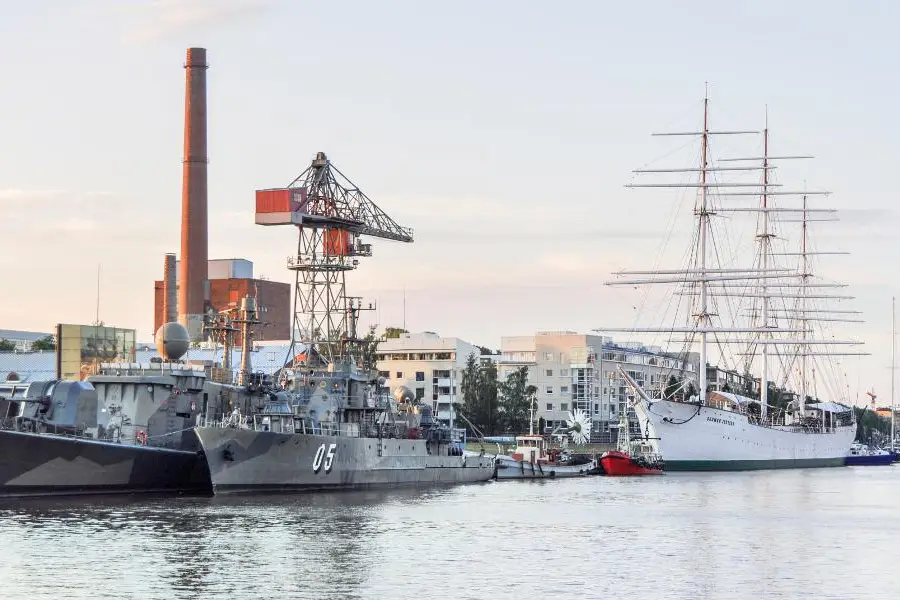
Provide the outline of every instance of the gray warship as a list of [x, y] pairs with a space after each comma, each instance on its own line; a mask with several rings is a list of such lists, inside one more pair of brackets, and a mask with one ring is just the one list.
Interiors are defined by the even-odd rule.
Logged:
[[193, 368], [162, 363], [141, 366], [127, 363], [103, 365], [101, 372], [85, 381], [54, 380], [0, 383], [0, 409], [5, 417], [0, 424], [0, 497], [129, 493], [211, 493], [209, 474], [201, 449], [190, 429], [200, 413], [199, 399], [205, 386], [204, 372]]
[[287, 225], [299, 228], [298, 254], [288, 260], [288, 268], [296, 272], [295, 320], [290, 355], [265, 392], [266, 400], [246, 413], [236, 409], [204, 420], [195, 430], [206, 457], [214, 493], [308, 491], [404, 485], [451, 484], [484, 481], [494, 478], [496, 466], [492, 456], [466, 456], [463, 438], [433, 418], [431, 405], [405, 394], [392, 398], [375, 368], [374, 354], [377, 343], [373, 330], [361, 338], [357, 330], [361, 299], [345, 295], [346, 273], [357, 266], [359, 257], [371, 256], [371, 245], [360, 242], [363, 235], [411, 243], [413, 232], [398, 225], [330, 163], [324, 153], [318, 153], [310, 166], [286, 188], [257, 191], [256, 222], [261, 225]]

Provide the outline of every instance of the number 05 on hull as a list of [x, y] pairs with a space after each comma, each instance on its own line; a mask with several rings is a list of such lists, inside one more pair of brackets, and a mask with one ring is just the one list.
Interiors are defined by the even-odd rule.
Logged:
[[209, 465], [214, 493], [315, 491], [407, 485], [450, 484], [486, 481], [494, 477], [495, 465], [491, 457], [463, 456], [448, 451], [448, 446], [423, 439], [408, 439], [318, 435], [306, 433], [282, 433], [239, 428], [199, 427], [195, 431], [204, 449]]

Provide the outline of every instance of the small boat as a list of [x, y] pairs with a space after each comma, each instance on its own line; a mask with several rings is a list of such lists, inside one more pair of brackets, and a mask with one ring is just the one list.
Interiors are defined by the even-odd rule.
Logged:
[[[528, 479], [578, 477], [599, 473], [597, 459], [575, 456], [565, 448], [551, 445], [543, 435], [535, 434], [532, 427], [528, 435], [515, 436], [516, 448], [510, 455], [497, 455], [495, 479]], [[570, 415], [565, 431], [575, 443], [586, 443], [590, 429], [590, 416], [576, 408]]]
[[895, 456], [891, 452], [867, 446], [858, 442], [852, 442], [845, 464], [848, 466], [862, 466], [889, 465], [895, 460]]
[[663, 462], [659, 454], [655, 452], [648, 440], [641, 440], [631, 441], [628, 428], [627, 411], [622, 411], [620, 417], [617, 450], [604, 452], [600, 458], [600, 464], [605, 475], [612, 476], [659, 475], [663, 474]]

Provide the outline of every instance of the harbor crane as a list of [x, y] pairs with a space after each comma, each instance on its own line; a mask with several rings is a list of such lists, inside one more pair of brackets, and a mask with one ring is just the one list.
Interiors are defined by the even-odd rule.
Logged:
[[299, 240], [296, 255], [288, 258], [288, 268], [296, 273], [296, 280], [291, 347], [287, 367], [329, 367], [335, 369], [353, 359], [357, 364], [361, 361], [365, 345], [357, 330], [357, 321], [360, 310], [375, 310], [371, 304], [364, 308], [360, 298], [346, 295], [346, 274], [358, 266], [360, 258], [372, 256], [371, 244], [362, 242], [364, 236], [409, 243], [413, 241], [413, 231], [398, 224], [331, 163], [324, 152], [318, 152], [309, 167], [284, 188], [256, 190], [256, 223], [260, 225], [293, 225], [299, 229]]

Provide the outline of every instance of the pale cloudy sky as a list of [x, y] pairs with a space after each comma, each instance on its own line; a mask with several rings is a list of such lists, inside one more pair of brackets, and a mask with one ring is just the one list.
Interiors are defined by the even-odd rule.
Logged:
[[696, 126], [706, 81], [717, 126], [761, 128], [767, 104], [774, 148], [783, 153], [815, 153], [816, 161], [795, 166], [791, 181], [833, 191], [832, 206], [851, 209], [840, 225], [822, 225], [821, 247], [854, 253], [826, 264], [830, 277], [849, 282], [868, 323], [842, 330], [867, 341], [873, 356], [844, 361], [848, 382], [888, 398], [890, 354], [890, 298], [896, 291], [894, 268], [900, 258], [893, 177], [900, 152], [896, 81], [900, 6], [893, 2], [704, 2], [498, 1], [488, 2], [221, 0], [47, 0], [26, 3], [0, 0], [0, 205], [0, 270], [8, 284], [0, 299], [0, 327], [48, 331], [57, 322], [89, 322], [94, 318], [96, 265], [102, 264], [100, 317], [109, 324], [136, 328], [144, 340], [152, 335], [152, 281], [160, 277], [163, 252], [178, 250], [185, 48], [203, 45], [209, 52], [210, 257], [248, 257], [259, 274], [289, 282], [284, 259], [295, 251], [295, 231], [253, 226], [253, 189], [288, 184], [321, 149], [387, 212], [417, 232], [414, 246], [376, 241], [376, 256], [350, 277], [353, 289], [378, 302], [381, 325], [402, 322], [402, 289], [406, 288], [408, 328], [433, 330], [497, 348], [500, 337], [548, 329], [588, 330], [601, 325], [632, 325], [637, 293], [602, 286], [611, 270], [678, 263], [686, 238], [677, 234], [660, 259], [660, 250], [674, 205], [670, 197], [625, 190], [633, 170], [662, 155], [650, 131]]

